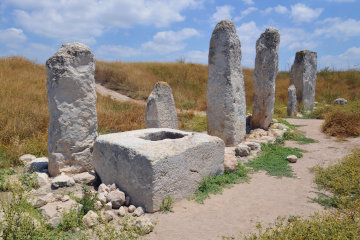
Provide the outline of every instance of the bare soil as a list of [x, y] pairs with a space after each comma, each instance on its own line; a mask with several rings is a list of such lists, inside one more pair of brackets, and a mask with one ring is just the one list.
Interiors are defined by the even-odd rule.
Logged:
[[360, 146], [360, 138], [350, 138], [343, 141], [327, 136], [319, 130], [323, 120], [301, 119], [287, 119], [291, 124], [300, 125], [298, 129], [304, 131], [308, 137], [318, 140], [320, 142], [304, 145], [299, 145], [294, 142], [286, 142], [287, 146], [302, 148], [307, 151], [299, 161], [292, 165], [297, 178], [278, 178], [269, 176], [262, 172], [252, 174], [250, 183], [239, 184], [224, 190], [222, 195], [213, 195], [202, 204], [184, 199], [174, 204], [173, 213], [156, 213], [151, 216], [157, 220], [158, 224], [152, 233], [144, 237], [144, 239], [169, 240], [195, 240], [220, 239], [224, 236], [239, 236], [241, 232], [245, 234], [256, 231], [255, 224], [260, 221], [263, 226], [273, 222], [279, 216], [289, 216], [293, 215], [308, 216], [323, 209], [319, 204], [312, 202], [311, 198], [315, 197], [317, 191], [316, 186], [313, 182], [313, 175], [308, 169], [318, 164], [323, 166], [335, 163], [347, 154], [354, 148]]

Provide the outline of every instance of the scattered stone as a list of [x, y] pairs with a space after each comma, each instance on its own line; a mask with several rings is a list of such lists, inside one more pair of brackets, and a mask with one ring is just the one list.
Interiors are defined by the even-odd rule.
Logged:
[[39, 186], [40, 187], [45, 186], [49, 184], [50, 184], [49, 178], [47, 173], [37, 173], [37, 179]]
[[289, 127], [284, 124], [280, 123], [274, 123], [271, 127], [271, 129], [274, 129], [287, 130]]
[[55, 228], [59, 226], [62, 221], [62, 217], [55, 217], [51, 219], [47, 222], [51, 225], [51, 226]]
[[290, 116], [295, 116], [296, 114], [296, 107], [297, 103], [296, 92], [295, 84], [294, 86], [293, 84], [289, 86], [288, 90], [288, 94], [287, 111], [287, 115]]
[[62, 213], [65, 211], [71, 210], [69, 209], [72, 207], [76, 208], [74, 209], [79, 209], [81, 208], [81, 204], [79, 204], [75, 201], [71, 199], [70, 200], [65, 202], [57, 201], [49, 203], [41, 207], [40, 206], [40, 211], [43, 216], [48, 220], [49, 220], [55, 217], [61, 217]]
[[116, 189], [112, 191], [106, 196], [107, 202], [111, 202], [114, 209], [117, 209], [121, 207], [125, 202], [125, 196], [124, 192], [121, 191], [117, 189]]
[[231, 155], [229, 156], [230, 155], [225, 155], [224, 162], [224, 169], [225, 169], [231, 172], [236, 171], [238, 166], [238, 161], [235, 157]]
[[261, 149], [261, 145], [259, 143], [253, 142], [244, 142], [243, 144], [247, 145], [252, 151], [260, 150]]
[[102, 135], [97, 138], [94, 147], [93, 158], [95, 169], [100, 178], [104, 184], [110, 184], [114, 183], [130, 196], [133, 204], [137, 206], [144, 206], [147, 212], [152, 212], [157, 211], [161, 205], [163, 198], [171, 195], [175, 201], [185, 198], [195, 192], [199, 183], [206, 175], [210, 176], [223, 174], [224, 169], [224, 142], [219, 138], [200, 133], [193, 133], [167, 128], [152, 128], [111, 134]]
[[96, 201], [94, 205], [94, 207], [96, 210], [100, 210], [101, 209], [103, 205], [102, 205], [101, 201]]
[[235, 153], [237, 156], [244, 157], [249, 155], [251, 150], [251, 148], [245, 144], [238, 144], [235, 149]]
[[113, 182], [113, 184], [108, 186], [109, 188], [109, 192], [114, 191], [118, 188], [116, 186]]
[[73, 175], [73, 177], [76, 183], [80, 183], [89, 185], [94, 183], [96, 179], [95, 174], [93, 173], [88, 172], [85, 172], [81, 173]]
[[135, 211], [133, 213], [134, 216], [139, 217], [143, 215], [144, 213], [144, 209], [141, 207], [137, 207]]
[[241, 63], [241, 44], [235, 26], [231, 20], [223, 20], [217, 24], [212, 34], [210, 42], [208, 65], [207, 98], [207, 130], [209, 135], [217, 136], [224, 140], [226, 146], [234, 146], [241, 142], [244, 138], [246, 133], [246, 106], [244, 82]]
[[111, 210], [113, 207], [111, 202], [110, 202], [106, 203], [106, 204], [104, 209], [107, 210]]
[[36, 156], [35, 156], [31, 154], [27, 154], [23, 155], [19, 157], [19, 161], [25, 164], [26, 164], [36, 159]]
[[28, 172], [34, 171], [35, 172], [43, 172], [43, 171], [48, 169], [48, 158], [46, 157], [40, 157], [42, 158], [37, 158], [31, 161], [28, 168]]
[[47, 202], [45, 198], [41, 197], [37, 198], [36, 198], [33, 203], [34, 204], [32, 204], [34, 208], [39, 208], [47, 204]]
[[70, 200], [70, 197], [68, 195], [64, 195], [61, 199], [62, 202], [65, 202]]
[[74, 186], [75, 184], [75, 182], [73, 178], [68, 176], [64, 174], [62, 174], [54, 178], [51, 182], [51, 186], [56, 189], [56, 188], [69, 187]]
[[296, 163], [298, 159], [297, 156], [293, 155], [289, 155], [288, 157], [287, 155], [287, 159], [286, 157], [287, 161], [289, 161], [291, 163]]
[[99, 193], [106, 193], [110, 192], [110, 188], [103, 183], [99, 185], [98, 190]]
[[269, 136], [276, 137], [281, 137], [279, 138], [283, 137], [283, 136], [285, 132], [285, 130], [277, 129], [270, 129], [269, 132]]
[[97, 136], [97, 122], [95, 81], [94, 76], [95, 64], [94, 57], [90, 49], [85, 45], [78, 43], [63, 44], [56, 54], [48, 59], [46, 63], [47, 79], [47, 94], [50, 116], [48, 141], [49, 163], [49, 170], [50, 176], [56, 176], [62, 173], [78, 173], [92, 170], [92, 155], [91, 153], [94, 141]]
[[136, 226], [140, 231], [146, 233], [144, 234], [148, 234], [153, 231], [155, 223], [147, 216], [142, 216], [136, 220]]
[[116, 215], [113, 211], [109, 210], [108, 210], [104, 212], [103, 215], [105, 221], [109, 222], [113, 220], [116, 216]]
[[174, 99], [172, 93], [171, 87], [165, 82], [157, 82], [154, 87], [154, 88], [147, 101], [146, 112], [146, 128], [167, 128], [178, 129], [178, 122], [176, 109]]
[[122, 217], [126, 215], [126, 210], [122, 205], [117, 212], [120, 217]]
[[267, 129], [272, 121], [274, 111], [275, 95], [275, 80], [278, 70], [279, 47], [280, 41], [280, 35], [277, 29], [269, 27], [260, 37], [256, 43], [256, 54], [254, 76], [254, 87], [253, 110], [251, 124], [252, 128], [260, 128]]
[[100, 193], [99, 193], [97, 197], [98, 197], [99, 201], [103, 204], [106, 204], [107, 203], [107, 199], [106, 196], [104, 192]]
[[90, 210], [82, 219], [83, 223], [89, 228], [93, 227], [98, 221], [98, 216], [94, 211]]
[[131, 213], [133, 213], [136, 209], [137, 208], [133, 205], [130, 205], [128, 208], [128, 212]]
[[342, 98], [338, 98], [334, 100], [333, 104], [336, 105], [344, 105], [348, 103], [348, 101], [346, 99]]
[[317, 66], [317, 53], [307, 50], [297, 51], [296, 54], [295, 59], [290, 72], [290, 84], [294, 84], [296, 89], [297, 102], [302, 103], [305, 111], [311, 111], [313, 110], [315, 95], [316, 80]]

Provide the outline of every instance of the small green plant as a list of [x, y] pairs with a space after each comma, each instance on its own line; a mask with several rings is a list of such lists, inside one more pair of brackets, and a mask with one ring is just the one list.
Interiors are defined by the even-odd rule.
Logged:
[[201, 182], [199, 187], [195, 194], [188, 199], [193, 199], [200, 203], [203, 203], [205, 199], [209, 198], [211, 194], [217, 194], [222, 193], [222, 188], [230, 187], [235, 184], [248, 181], [250, 179], [249, 174], [250, 170], [240, 163], [239, 163], [236, 171], [232, 172], [225, 170], [224, 175], [215, 176], [209, 177], [211, 176], [205, 176]]
[[89, 188], [85, 185], [83, 185], [82, 190], [83, 196], [81, 199], [77, 199], [77, 202], [83, 205], [79, 213], [81, 219], [83, 215], [85, 215], [91, 210], [92, 210], [96, 209], [94, 207], [96, 201], [98, 200], [97, 195], [96, 193], [91, 192]]
[[283, 143], [286, 140], [290, 140], [295, 141], [299, 144], [301, 145], [318, 142], [318, 141], [311, 138], [306, 137], [304, 133], [305, 132], [299, 131], [301, 130], [296, 129], [296, 127], [285, 120], [283, 119], [279, 119], [278, 122], [283, 124], [290, 128], [284, 133], [283, 138], [278, 140], [279, 143]]
[[62, 215], [62, 220], [57, 230], [64, 231], [75, 231], [76, 228], [81, 226], [82, 224], [82, 216], [78, 209], [75, 208], [75, 207], [71, 207], [69, 211], [65, 211]]
[[268, 175], [280, 177], [294, 177], [293, 171], [286, 158], [289, 155], [294, 155], [298, 157], [298, 158], [302, 157], [303, 150], [296, 148], [285, 147], [281, 145], [276, 143], [272, 144], [262, 144], [261, 148], [262, 152], [257, 158], [250, 162], [246, 163], [246, 166], [252, 167], [254, 171], [258, 171], [262, 170], [266, 171]]
[[160, 211], [164, 213], [173, 212], [172, 207], [172, 205], [174, 202], [173, 198], [169, 195], [168, 196], [163, 198], [162, 201], [162, 202], [160, 206]]
[[7, 178], [7, 176], [15, 174], [15, 171], [12, 169], [7, 170], [3, 169], [1, 170], [0, 171], [0, 191], [3, 192], [11, 190], [11, 184]]
[[31, 172], [33, 173], [24, 172], [26, 173], [22, 173], [19, 177], [20, 182], [21, 182], [26, 190], [29, 191], [34, 188], [35, 189], [39, 188], [39, 185], [36, 172]]

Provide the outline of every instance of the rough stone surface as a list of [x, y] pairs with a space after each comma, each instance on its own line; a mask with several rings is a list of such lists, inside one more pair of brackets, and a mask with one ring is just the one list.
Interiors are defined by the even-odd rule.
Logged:
[[309, 111], [313, 110], [315, 95], [316, 80], [317, 66], [317, 53], [307, 50], [297, 51], [294, 62], [291, 68], [290, 75], [290, 84], [294, 84], [296, 89], [297, 101], [298, 103], [302, 103], [304, 107], [304, 110]]
[[146, 234], [147, 234], [153, 231], [155, 223], [147, 216], [142, 216], [137, 219], [135, 226], [140, 229]]
[[238, 161], [235, 156], [235, 147], [227, 147], [225, 148], [224, 165], [224, 169], [225, 169], [232, 172], [236, 170], [238, 166]]
[[47, 92], [50, 117], [48, 141], [49, 163], [49, 170], [50, 176], [54, 176], [58, 175], [62, 172], [69, 173], [78, 173], [92, 170], [92, 155], [91, 153], [94, 141], [97, 136], [97, 123], [96, 102], [95, 81], [94, 76], [95, 64], [94, 57], [90, 49], [85, 45], [78, 43], [64, 44], [56, 54], [48, 59], [46, 63], [47, 77]]
[[109, 202], [107, 204], [106, 202], [105, 209], [106, 210], [110, 210], [114, 207], [112, 207], [112, 203], [110, 202]]
[[296, 107], [297, 103], [296, 90], [295, 85], [290, 85], [288, 89], [288, 94], [287, 111], [287, 115], [290, 116], [295, 116], [296, 114]]
[[91, 184], [93, 184], [95, 182], [96, 178], [94, 173], [88, 172], [84, 172], [82, 173], [81, 173], [73, 175], [73, 177], [76, 183]]
[[102, 204], [101, 201], [96, 201], [94, 205], [95, 210], [100, 210], [102, 208]]
[[253, 110], [251, 124], [252, 128], [260, 128], [267, 129], [271, 123], [274, 111], [275, 95], [275, 80], [278, 70], [279, 49], [280, 39], [280, 35], [277, 29], [273, 28], [267, 28], [265, 32], [261, 34], [260, 38], [256, 41], [256, 54], [254, 76], [254, 87]]
[[223, 173], [224, 165], [224, 142], [219, 138], [200, 133], [192, 133], [166, 128], [153, 128], [147, 129], [104, 135], [98, 137], [94, 146], [94, 163], [95, 169], [104, 184], [110, 184], [114, 183], [122, 190], [130, 196], [133, 204], [139, 206], [145, 207], [146, 211], [153, 212], [159, 209], [163, 198], [169, 195], [175, 200], [180, 200], [194, 193], [198, 187], [199, 182], [207, 175], [217, 175]]
[[293, 155], [289, 155], [288, 157], [287, 155], [287, 160], [291, 163], [296, 163], [298, 158], [296, 157], [298, 156]]
[[128, 209], [129, 214], [130, 213], [133, 213], [136, 209], [137, 208], [133, 205], [130, 205]]
[[348, 103], [348, 101], [346, 99], [342, 98], [338, 98], [334, 100], [333, 104], [336, 105], [344, 105]]
[[63, 174], [54, 178], [51, 182], [51, 186], [54, 188], [70, 187], [75, 185], [75, 182], [73, 178], [68, 176], [64, 174]]
[[112, 203], [112, 208], [117, 209], [121, 207], [124, 204], [125, 200], [125, 196], [124, 192], [121, 191], [117, 189], [115, 190], [110, 192], [106, 197], [107, 201]]
[[98, 216], [94, 211], [90, 210], [82, 219], [83, 223], [89, 228], [93, 227], [98, 221]]
[[245, 144], [238, 144], [235, 149], [235, 154], [241, 157], [244, 157], [249, 155], [251, 150], [251, 148]]
[[144, 209], [141, 207], [137, 207], [135, 211], [133, 213], [134, 216], [139, 217], [143, 215], [144, 213]]
[[49, 203], [41, 207], [40, 206], [40, 211], [43, 216], [48, 220], [58, 217], [62, 217], [61, 216], [65, 210], [66, 211], [70, 210], [71, 207], [75, 207], [76, 209], [80, 209], [81, 205], [79, 204], [75, 201], [71, 199], [70, 200], [65, 202], [57, 201]]
[[126, 210], [122, 205], [119, 209], [118, 214], [121, 218], [122, 217], [126, 215]]
[[47, 173], [37, 173], [37, 179], [39, 186], [40, 187], [48, 185], [50, 183], [49, 178]]
[[109, 191], [110, 193], [110, 188], [103, 183], [101, 183], [98, 188], [98, 192], [101, 193], [106, 193], [106, 195]]
[[103, 204], [106, 204], [107, 203], [107, 199], [105, 194], [106, 193], [102, 192], [100, 193], [99, 193], [97, 197], [98, 197], [99, 201]]
[[35, 156], [31, 154], [26, 154], [24, 155], [23, 155], [19, 157], [19, 161], [24, 163], [25, 164], [32, 161], [36, 159], [36, 156]]
[[146, 128], [167, 128], [178, 129], [178, 122], [176, 109], [174, 100], [171, 88], [166, 82], [157, 82], [154, 87], [154, 88], [147, 101], [146, 112]]
[[209, 135], [217, 136], [224, 140], [226, 146], [234, 146], [239, 143], [244, 139], [246, 132], [246, 103], [244, 85], [244, 81], [241, 63], [241, 44], [233, 22], [229, 20], [223, 20], [217, 24], [212, 34], [209, 51], [208, 66], [207, 97], [207, 130]]
[[42, 158], [37, 158], [33, 160], [29, 163], [28, 169], [29, 173], [31, 171], [39, 172], [42, 172], [48, 169], [48, 163], [49, 161], [47, 157], [40, 157]]
[[250, 147], [251, 150], [256, 150], [254, 151], [259, 150], [261, 149], [261, 145], [259, 143], [253, 142], [245, 142], [242, 144], [248, 145], [246, 146]]

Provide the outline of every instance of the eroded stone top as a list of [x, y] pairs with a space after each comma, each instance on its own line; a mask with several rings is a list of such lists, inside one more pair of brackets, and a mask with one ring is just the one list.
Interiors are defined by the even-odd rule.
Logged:
[[257, 41], [257, 45], [256, 43], [257, 49], [257, 51], [260, 51], [264, 49], [273, 48], [279, 45], [280, 41], [280, 36], [279, 32], [276, 28], [270, 27], [268, 28], [266, 28], [265, 32], [261, 34], [260, 38]]
[[214, 32], [221, 31], [235, 31], [235, 27], [234, 23], [230, 20], [229, 19], [225, 19], [225, 20], [220, 21], [216, 26], [214, 30]]

